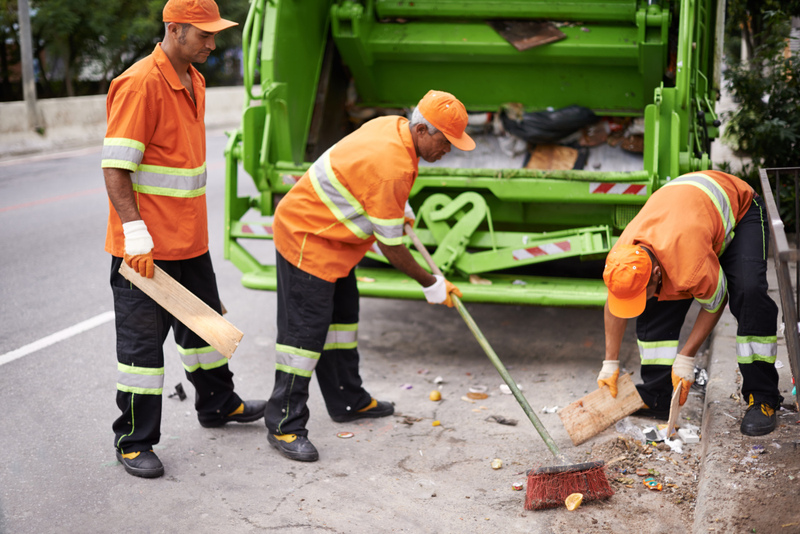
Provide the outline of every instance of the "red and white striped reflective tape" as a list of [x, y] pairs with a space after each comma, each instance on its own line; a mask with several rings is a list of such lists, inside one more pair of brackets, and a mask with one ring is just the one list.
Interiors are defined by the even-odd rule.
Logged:
[[647, 186], [645, 185], [620, 183], [601, 183], [593, 182], [589, 184], [590, 194], [608, 194], [631, 195], [639, 195], [643, 196], [647, 194]]
[[570, 241], [562, 241], [560, 242], [552, 243], [529, 248], [514, 250], [512, 254], [515, 260], [523, 260], [544, 255], [562, 254], [562, 253], [571, 251], [571, 245]]
[[246, 224], [241, 226], [241, 231], [242, 233], [258, 235], [273, 235], [273, 228], [269, 225]]

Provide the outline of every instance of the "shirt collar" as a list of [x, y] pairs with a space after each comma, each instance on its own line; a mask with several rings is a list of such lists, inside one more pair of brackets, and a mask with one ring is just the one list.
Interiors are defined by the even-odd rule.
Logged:
[[[178, 75], [169, 59], [161, 47], [161, 43], [158, 43], [155, 48], [153, 54], [156, 64], [162, 74], [168, 82], [173, 90], [179, 91], [185, 89], [178, 76]], [[190, 72], [192, 68], [190, 64]]]
[[402, 117], [398, 124], [398, 127], [401, 139], [409, 154], [415, 166], [418, 167], [419, 163], [419, 158], [417, 155], [413, 140], [409, 126], [409, 120]]

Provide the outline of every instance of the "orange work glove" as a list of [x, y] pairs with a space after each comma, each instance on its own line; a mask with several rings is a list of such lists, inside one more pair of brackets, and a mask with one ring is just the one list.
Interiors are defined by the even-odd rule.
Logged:
[[673, 388], [673, 392], [680, 384], [681, 390], [679, 403], [682, 407], [686, 401], [690, 389], [695, 380], [694, 369], [694, 357], [691, 357], [678, 354], [673, 364], [671, 373]]
[[462, 297], [462, 293], [459, 288], [449, 281], [445, 280], [446, 289], [447, 295], [444, 304], [449, 307], [453, 307], [454, 303], [452, 299], [452, 295], [455, 295], [460, 298]]
[[124, 262], [142, 276], [152, 278], [154, 274], [154, 262], [153, 253], [154, 243], [143, 220], [138, 220], [122, 224], [124, 236], [125, 248], [123, 258]]
[[604, 360], [603, 365], [597, 379], [598, 389], [608, 385], [611, 394], [613, 398], [616, 398], [618, 393], [617, 381], [619, 376], [619, 360]]
[[443, 304], [453, 308], [454, 305], [451, 296], [452, 293], [461, 298], [462, 294], [461, 291], [453, 284], [445, 279], [442, 275], [432, 275], [437, 279], [435, 283], [427, 287], [422, 288], [428, 302], [432, 304]]

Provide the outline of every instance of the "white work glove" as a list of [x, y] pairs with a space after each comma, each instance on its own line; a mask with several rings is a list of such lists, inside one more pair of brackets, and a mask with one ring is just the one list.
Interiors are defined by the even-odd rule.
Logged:
[[678, 354], [672, 366], [671, 374], [672, 378], [673, 392], [680, 384], [681, 390], [679, 403], [682, 407], [686, 401], [690, 389], [695, 380], [694, 367], [694, 357]]
[[455, 285], [448, 281], [441, 275], [434, 274], [436, 281], [434, 284], [422, 288], [427, 301], [432, 304], [444, 304], [451, 308], [454, 305], [451, 297], [451, 292], [461, 298], [462, 293]]
[[414, 212], [408, 200], [407, 200], [405, 204], [404, 213], [404, 223], [406, 223], [413, 227], [416, 217]]
[[152, 239], [143, 220], [137, 220], [122, 224], [124, 237], [125, 249], [123, 259], [127, 265], [134, 269], [139, 274], [148, 278], [152, 278], [154, 273], [154, 265], [153, 252], [154, 244]]
[[611, 394], [613, 398], [616, 398], [618, 391], [617, 382], [619, 375], [619, 360], [604, 360], [603, 365], [597, 379], [598, 388], [602, 388], [604, 386], [608, 386]]

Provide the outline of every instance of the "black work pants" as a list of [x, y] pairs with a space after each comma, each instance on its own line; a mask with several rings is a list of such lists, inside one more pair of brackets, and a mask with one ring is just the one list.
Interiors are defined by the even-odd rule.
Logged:
[[[160, 440], [160, 429], [164, 375], [163, 344], [171, 326], [188, 380], [196, 388], [195, 407], [199, 421], [213, 421], [224, 417], [238, 408], [242, 401], [234, 391], [232, 376], [225, 357], [181, 323], [119, 273], [122, 258], [112, 256], [110, 283], [113, 291], [117, 339], [116, 344], [118, 365], [117, 402], [121, 414], [113, 424], [115, 439], [114, 445], [123, 453], [149, 450]], [[196, 258], [178, 261], [154, 261], [158, 266], [216, 311], [222, 311], [210, 255], [206, 253]]]
[[[743, 379], [742, 393], [746, 399], [752, 394], [756, 403], [766, 403], [776, 407], [783, 399], [778, 390], [778, 373], [774, 366], [775, 358], [778, 307], [768, 294], [767, 269], [766, 257], [770, 230], [767, 223], [762, 199], [756, 196], [747, 212], [735, 228], [734, 237], [719, 259], [727, 281], [730, 311], [737, 320], [737, 345], [736, 354]], [[670, 357], [655, 359], [660, 363], [650, 364], [645, 355], [648, 348], [661, 344], [675, 348], [671, 355], [673, 362], [677, 351], [680, 330], [693, 300], [660, 301], [654, 298], [649, 300], [643, 314], [638, 317], [636, 328], [642, 354], [642, 384], [637, 387], [643, 400], [648, 406], [657, 410], [668, 410], [672, 391], [671, 364], [664, 361]], [[760, 357], [749, 357], [752, 347], [758, 347], [755, 352], [761, 352]]]
[[359, 297], [354, 270], [332, 283], [307, 273], [292, 265], [276, 251], [277, 289], [277, 332], [275, 385], [265, 413], [265, 423], [269, 433], [308, 435], [306, 425], [310, 415], [307, 405], [311, 375], [315, 372], [329, 414], [333, 416], [347, 414], [365, 407], [371, 403], [371, 395], [363, 388], [359, 370], [359, 355], [356, 342], [359, 311]]

